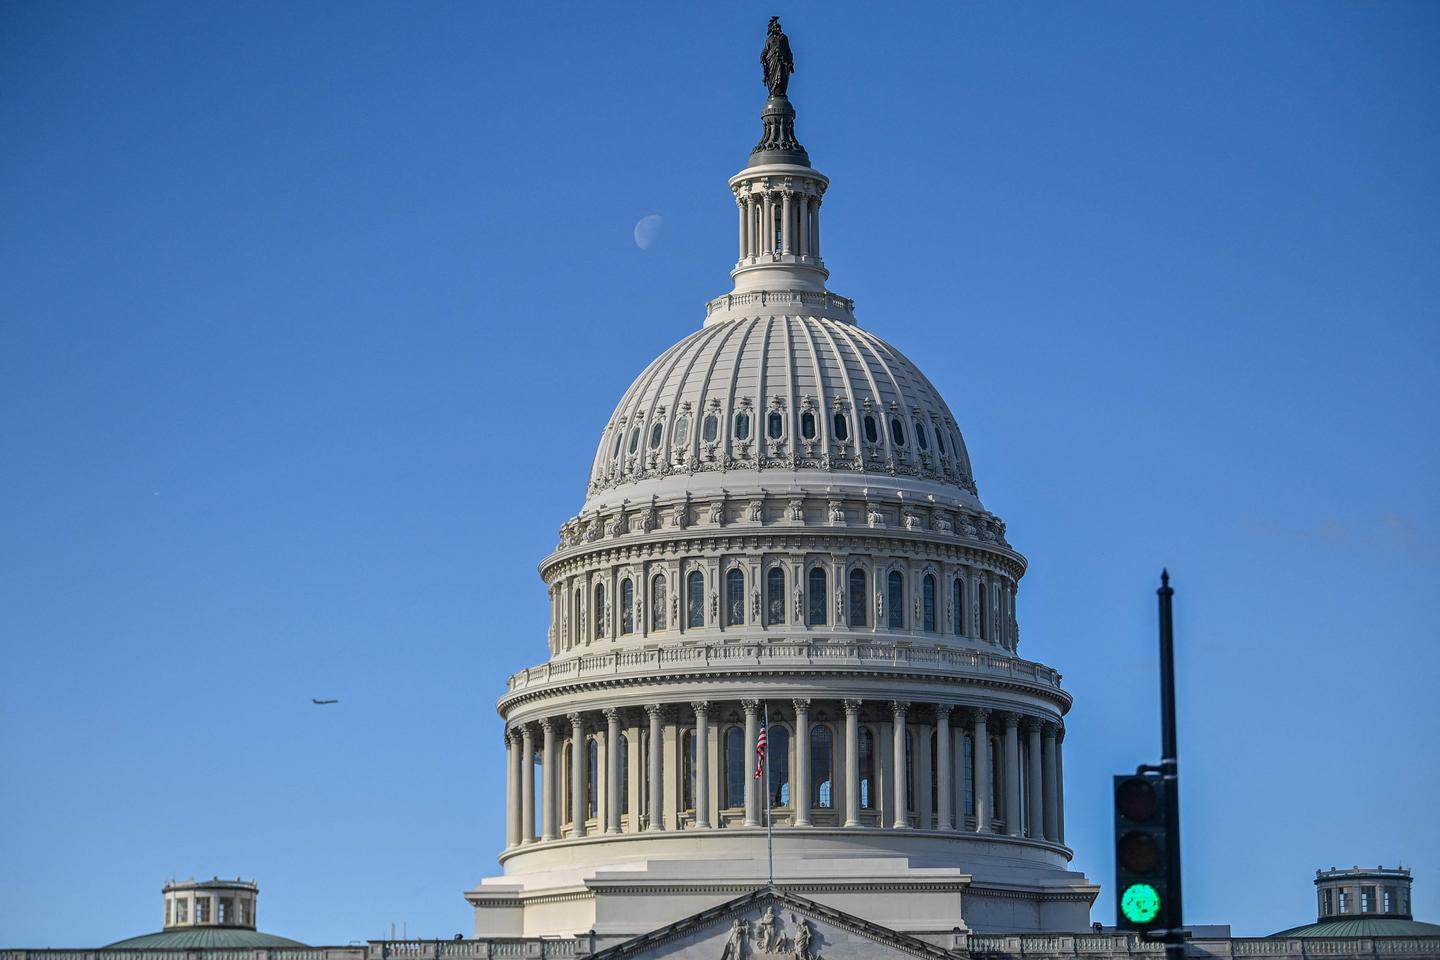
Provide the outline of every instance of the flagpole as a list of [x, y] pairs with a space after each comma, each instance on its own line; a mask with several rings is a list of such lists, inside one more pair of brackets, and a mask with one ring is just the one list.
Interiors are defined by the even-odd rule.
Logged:
[[767, 842], [768, 886], [774, 886], [773, 865], [773, 828], [771, 812], [772, 806], [770, 794], [770, 749], [769, 744], [768, 701], [764, 701], [764, 725], [766, 740], [766, 748], [764, 756], [764, 797], [767, 833]]

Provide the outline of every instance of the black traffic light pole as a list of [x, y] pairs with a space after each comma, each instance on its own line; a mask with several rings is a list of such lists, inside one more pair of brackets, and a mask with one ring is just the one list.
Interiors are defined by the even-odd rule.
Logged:
[[1162, 586], [1158, 589], [1162, 732], [1161, 774], [1166, 788], [1164, 792], [1165, 818], [1168, 824], [1168, 841], [1165, 846], [1167, 864], [1168, 906], [1168, 929], [1165, 936], [1167, 958], [1183, 957], [1184, 952], [1179, 803], [1174, 666], [1172, 600], [1174, 591], [1169, 585], [1168, 570], [1162, 570]]

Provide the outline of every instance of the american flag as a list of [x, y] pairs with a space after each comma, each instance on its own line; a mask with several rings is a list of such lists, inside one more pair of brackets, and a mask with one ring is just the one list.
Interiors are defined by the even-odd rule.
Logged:
[[756, 745], [756, 765], [754, 773], [754, 779], [758, 780], [762, 777], [765, 759], [765, 754], [767, 746], [767, 731], [768, 723], [763, 723], [760, 727]]

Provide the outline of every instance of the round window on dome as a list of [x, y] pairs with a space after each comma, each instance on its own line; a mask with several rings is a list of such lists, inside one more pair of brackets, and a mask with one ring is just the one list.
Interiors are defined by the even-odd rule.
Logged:
[[718, 434], [718, 418], [713, 414], [705, 416], [702, 426], [702, 436], [704, 441], [709, 442], [715, 441]]
[[748, 441], [750, 433], [750, 416], [743, 412], [736, 415], [734, 429], [736, 439], [740, 441]]
[[848, 440], [848, 425], [846, 416], [842, 413], [836, 412], [833, 417], [833, 427], [835, 438], [839, 441], [843, 442]]
[[675, 444], [680, 445], [687, 442], [690, 422], [689, 415], [684, 415], [677, 421], [674, 432], [674, 440]]
[[808, 411], [802, 414], [801, 423], [802, 437], [807, 440], [811, 440], [815, 438], [816, 434], [816, 419], [812, 412]]
[[905, 444], [903, 425], [899, 418], [892, 418], [891, 424], [892, 438], [895, 445], [902, 448]]
[[637, 426], [632, 429], [628, 446], [628, 453], [633, 455], [638, 449], [640, 437], [640, 427]]
[[868, 442], [874, 444], [879, 442], [878, 431], [878, 426], [874, 416], [867, 414], [864, 418], [864, 429], [866, 438]]
[[658, 422], [652, 426], [649, 447], [653, 450], [660, 448], [663, 432], [663, 424]]
[[767, 427], [768, 436], [772, 439], [779, 439], [783, 437], [784, 429], [784, 422], [782, 414], [777, 411], [769, 413]]
[[914, 422], [915, 434], [919, 448], [923, 451], [928, 449], [928, 442], [926, 434], [922, 424], [918, 420]]

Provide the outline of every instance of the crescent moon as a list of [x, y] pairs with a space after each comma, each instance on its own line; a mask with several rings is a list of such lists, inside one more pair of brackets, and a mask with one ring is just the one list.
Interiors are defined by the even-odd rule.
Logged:
[[657, 214], [650, 214], [640, 219], [634, 227], [633, 235], [635, 244], [642, 250], [648, 250], [656, 241], [659, 235], [663, 221], [661, 216]]

